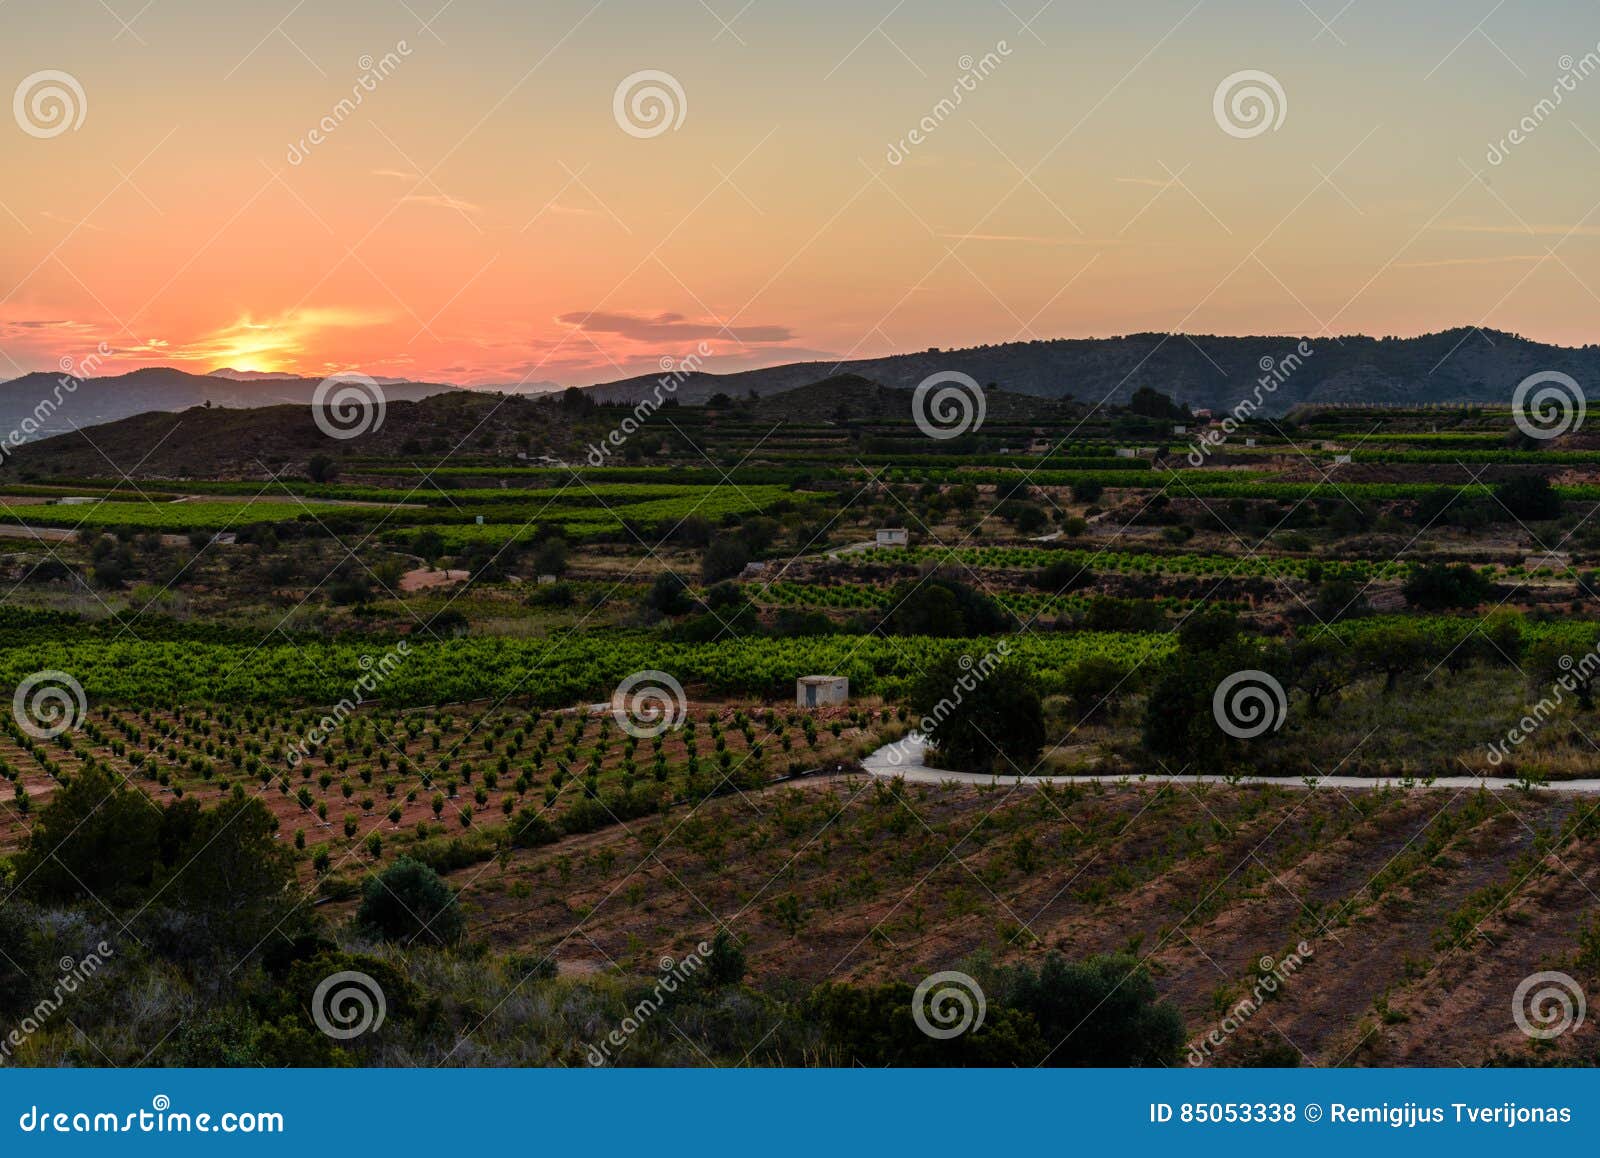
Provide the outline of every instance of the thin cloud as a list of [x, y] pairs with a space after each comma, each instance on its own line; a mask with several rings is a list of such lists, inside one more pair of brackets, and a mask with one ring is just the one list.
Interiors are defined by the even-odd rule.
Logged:
[[482, 208], [476, 204], [445, 194], [410, 194], [401, 199], [403, 203], [414, 203], [440, 207], [470, 213], [482, 213]]
[[732, 326], [725, 328], [715, 322], [690, 321], [680, 314], [667, 312], [648, 317], [624, 313], [593, 313], [571, 312], [557, 316], [557, 321], [585, 333], [615, 335], [632, 341], [656, 343], [680, 343], [691, 340], [725, 338], [752, 343], [778, 343], [790, 341], [795, 335], [789, 327], [776, 325]]
[[1445, 259], [1426, 261], [1398, 262], [1394, 264], [1396, 268], [1433, 268], [1511, 263], [1543, 260], [1547, 255], [1507, 255], [1496, 257], [1478, 257]]

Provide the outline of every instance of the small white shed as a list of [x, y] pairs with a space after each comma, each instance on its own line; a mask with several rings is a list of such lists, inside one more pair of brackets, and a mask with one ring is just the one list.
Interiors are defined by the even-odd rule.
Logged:
[[848, 677], [825, 675], [812, 675], [797, 678], [796, 689], [796, 703], [798, 707], [807, 708], [846, 703], [848, 698]]
[[875, 532], [876, 547], [903, 547], [908, 545], [908, 531], [904, 528], [880, 528]]

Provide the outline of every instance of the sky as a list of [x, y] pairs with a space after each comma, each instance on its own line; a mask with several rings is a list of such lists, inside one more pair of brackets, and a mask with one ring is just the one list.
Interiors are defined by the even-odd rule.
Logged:
[[1520, 0], [1149, 0], [1119, 4], [1034, 0], [339, 0], [0, 0], [0, 95], [12, 94], [11, 117], [0, 117], [0, 379], [75, 364], [109, 375], [149, 366], [385, 376], [528, 387], [611, 381], [694, 355], [710, 371], [1009, 341], [1143, 332], [1412, 335], [1466, 324], [1572, 345], [1600, 338], [1600, 4]]

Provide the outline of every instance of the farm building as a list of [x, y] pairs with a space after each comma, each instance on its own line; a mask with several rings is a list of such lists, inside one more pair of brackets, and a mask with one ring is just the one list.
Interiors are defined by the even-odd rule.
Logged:
[[845, 703], [848, 698], [848, 677], [824, 675], [813, 675], [798, 678], [796, 686], [796, 704], [800, 707], [811, 708], [828, 705]]
[[904, 528], [881, 528], [876, 531], [876, 546], [881, 547], [901, 547], [908, 545], [908, 531]]

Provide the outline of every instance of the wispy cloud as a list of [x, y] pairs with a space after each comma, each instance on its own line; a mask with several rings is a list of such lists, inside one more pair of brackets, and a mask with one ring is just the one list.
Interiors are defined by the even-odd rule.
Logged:
[[667, 312], [649, 316], [620, 313], [594, 313], [570, 312], [558, 316], [557, 321], [586, 333], [615, 335], [632, 341], [658, 343], [679, 343], [690, 340], [725, 338], [754, 343], [778, 343], [790, 341], [795, 335], [789, 327], [777, 325], [732, 326], [725, 329], [714, 321], [693, 321], [680, 314]]
[[440, 207], [468, 213], [479, 213], [483, 211], [479, 205], [447, 194], [439, 193], [437, 194], [409, 194], [401, 199], [403, 203], [413, 203]]
[[1531, 223], [1486, 224], [1468, 221], [1443, 222], [1434, 227], [1437, 231], [1478, 234], [1533, 236], [1580, 236], [1587, 237], [1600, 236], [1600, 225]]

